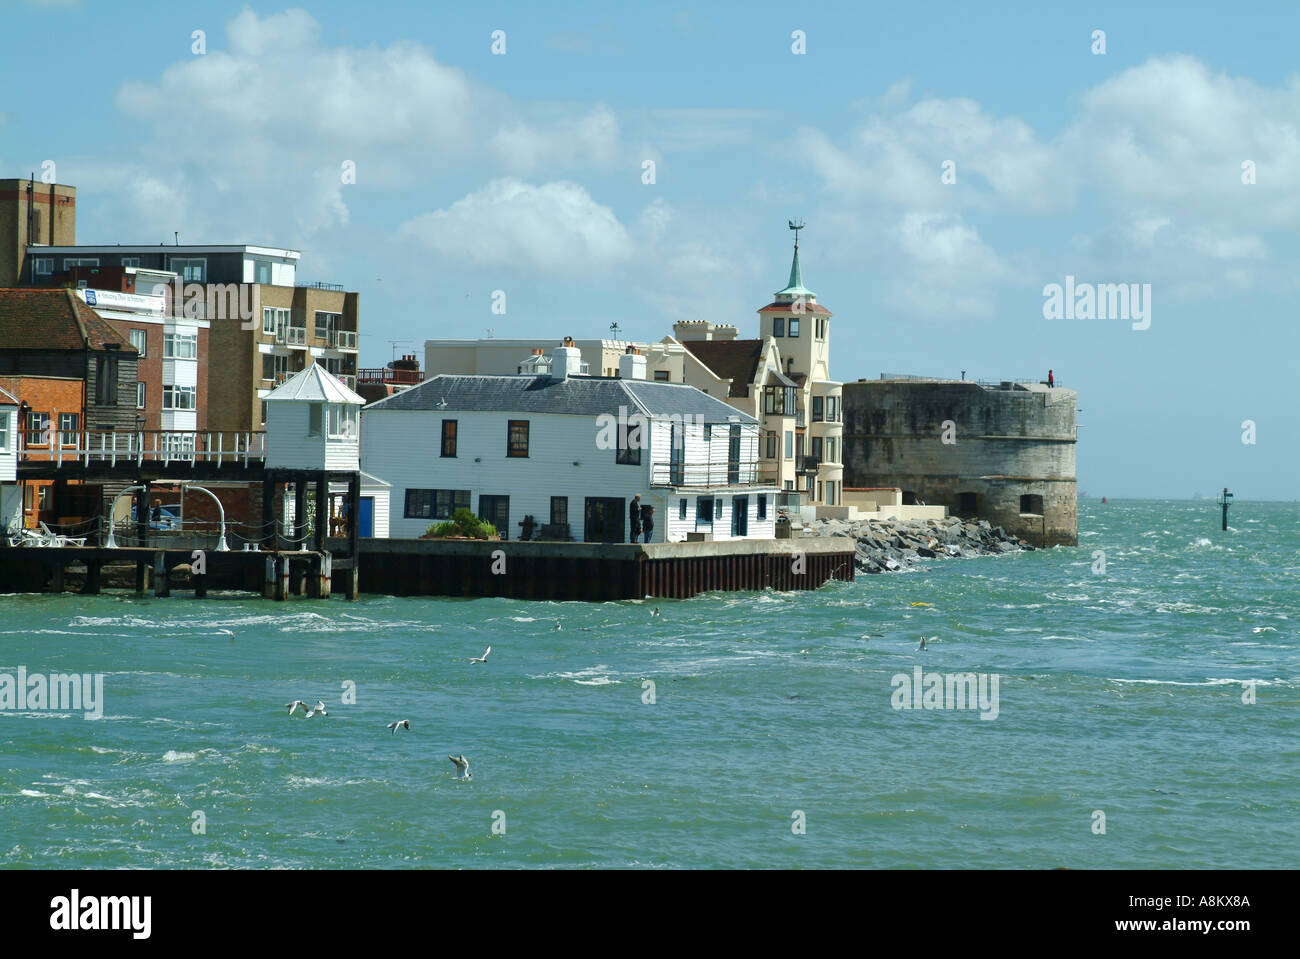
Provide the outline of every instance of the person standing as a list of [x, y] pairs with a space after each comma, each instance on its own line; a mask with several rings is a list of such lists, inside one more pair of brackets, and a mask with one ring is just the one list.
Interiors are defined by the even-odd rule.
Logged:
[[651, 543], [654, 526], [654, 507], [651, 505], [646, 505], [642, 507], [641, 518], [641, 524], [644, 534], [644, 543]]
[[629, 514], [630, 542], [636, 543], [641, 532], [642, 524], [642, 510], [640, 502], [641, 498], [640, 494], [635, 494], [629, 506]]
[[1049, 369], [1048, 379], [1047, 384], [1049, 388], [1054, 388], [1054, 377], [1053, 370]]

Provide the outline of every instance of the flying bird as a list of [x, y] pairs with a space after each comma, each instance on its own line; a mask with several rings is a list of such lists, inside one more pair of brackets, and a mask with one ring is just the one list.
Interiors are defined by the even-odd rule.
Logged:
[[918, 647], [918, 651], [922, 651], [926, 650], [927, 638], [923, 634], [920, 638], [920, 642]]
[[321, 715], [329, 715], [325, 708], [325, 704], [320, 700], [318, 700], [317, 705], [307, 712], [306, 717], [308, 720], [318, 713]]
[[661, 615], [659, 608], [655, 607], [650, 613], [650, 616], [657, 617]]
[[307, 704], [300, 700], [296, 700], [286, 706], [288, 710], [288, 715], [292, 716], [300, 706], [306, 713], [308, 709]]
[[469, 768], [469, 760], [462, 754], [458, 756], [448, 756], [448, 759], [453, 763], [456, 768], [456, 774], [455, 778], [459, 780], [470, 780], [472, 777]]
[[233, 637], [235, 636], [235, 633], [229, 629], [224, 628], [216, 630], [217, 633]]
[[492, 650], [492, 646], [489, 645], [482, 656], [468, 659], [470, 663], [485, 663]]
[[560, 621], [556, 621], [555, 628], [557, 630], [562, 630], [563, 628], [562, 624]]
[[442, 397], [437, 405], [437, 407], [441, 409], [446, 407], [448, 405], [445, 397]]
[[389, 723], [387, 726], [394, 735], [398, 727], [404, 728], [409, 731], [410, 727], [409, 719]]

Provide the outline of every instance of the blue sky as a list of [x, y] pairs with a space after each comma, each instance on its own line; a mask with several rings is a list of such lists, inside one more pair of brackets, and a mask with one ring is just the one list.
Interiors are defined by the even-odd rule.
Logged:
[[[1293, 4], [1102, 4], [1048, 11], [1043, 4], [868, 4], [546, 5], [316, 2], [295, 7], [269, 4], [0, 0], [0, 63], [11, 94], [0, 105], [0, 176], [24, 176], [54, 160], [59, 181], [79, 188], [78, 239], [82, 242], [245, 242], [302, 249], [301, 276], [361, 291], [364, 366], [441, 336], [603, 335], [615, 320], [628, 338], [661, 339], [676, 318], [731, 322], [755, 336], [756, 312], [785, 281], [791, 248], [786, 219], [802, 216], [804, 279], [832, 311], [833, 376], [847, 381], [888, 371], [991, 378], [1046, 375], [1080, 391], [1079, 485], [1091, 495], [1183, 497], [1231, 486], [1240, 498], [1296, 499], [1300, 462], [1295, 390], [1300, 340], [1295, 330], [1300, 183], [1300, 85], [1294, 56], [1300, 17]], [[1135, 331], [1125, 319], [1045, 320], [1043, 288], [1070, 275], [1083, 284], [1151, 284], [1151, 327]], [[506, 291], [506, 315], [491, 314], [493, 290]], [[492, 55], [492, 31], [505, 31], [505, 55]], [[806, 54], [792, 53], [792, 31], [805, 32]], [[1093, 30], [1105, 30], [1105, 54], [1093, 54]], [[343, 162], [356, 163], [356, 183], [341, 183]], [[193, 53], [193, 31], [205, 31], [206, 54]], [[655, 162], [655, 183], [642, 183], [644, 161]], [[1242, 443], [1245, 420], [1255, 423], [1255, 444]], [[955, 183], [941, 182], [944, 161], [954, 164]], [[1254, 163], [1255, 183], [1242, 183], [1244, 162]]]

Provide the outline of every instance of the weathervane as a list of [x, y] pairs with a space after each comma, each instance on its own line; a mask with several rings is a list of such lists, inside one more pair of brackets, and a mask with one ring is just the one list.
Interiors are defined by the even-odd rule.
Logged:
[[795, 249], [797, 252], [798, 244], [798, 231], [805, 228], [805, 221], [801, 220], [789, 220], [788, 223], [789, 229], [795, 232]]
[[609, 329], [614, 334], [616, 339], [617, 339], [620, 329], [619, 325], [616, 320], [615, 322], [611, 323]]

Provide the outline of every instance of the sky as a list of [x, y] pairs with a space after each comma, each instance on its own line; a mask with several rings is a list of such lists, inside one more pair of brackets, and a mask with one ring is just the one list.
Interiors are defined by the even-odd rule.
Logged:
[[[832, 376], [843, 381], [905, 373], [997, 380], [1047, 377], [1079, 393], [1078, 489], [1089, 496], [1186, 498], [1231, 486], [1238, 499], [1300, 499], [1300, 432], [1295, 391], [1300, 345], [1295, 326], [1300, 240], [1300, 10], [1294, 3], [1042, 4], [703, 4], [315, 2], [300, 5], [114, 0], [0, 0], [0, 73], [12, 94], [0, 102], [0, 178], [53, 171], [78, 191], [78, 242], [91, 243], [246, 243], [302, 250], [298, 282], [330, 281], [360, 292], [361, 366], [379, 366], [435, 337], [600, 337], [659, 340], [682, 318], [733, 324], [756, 337], [758, 311], [788, 280], [792, 217], [807, 222], [799, 243], [805, 283], [831, 311]], [[1046, 300], [1070, 276], [1076, 294], [1135, 283], [1145, 317], [1122, 316], [1113, 300], [1098, 318], [1054, 318]]]

